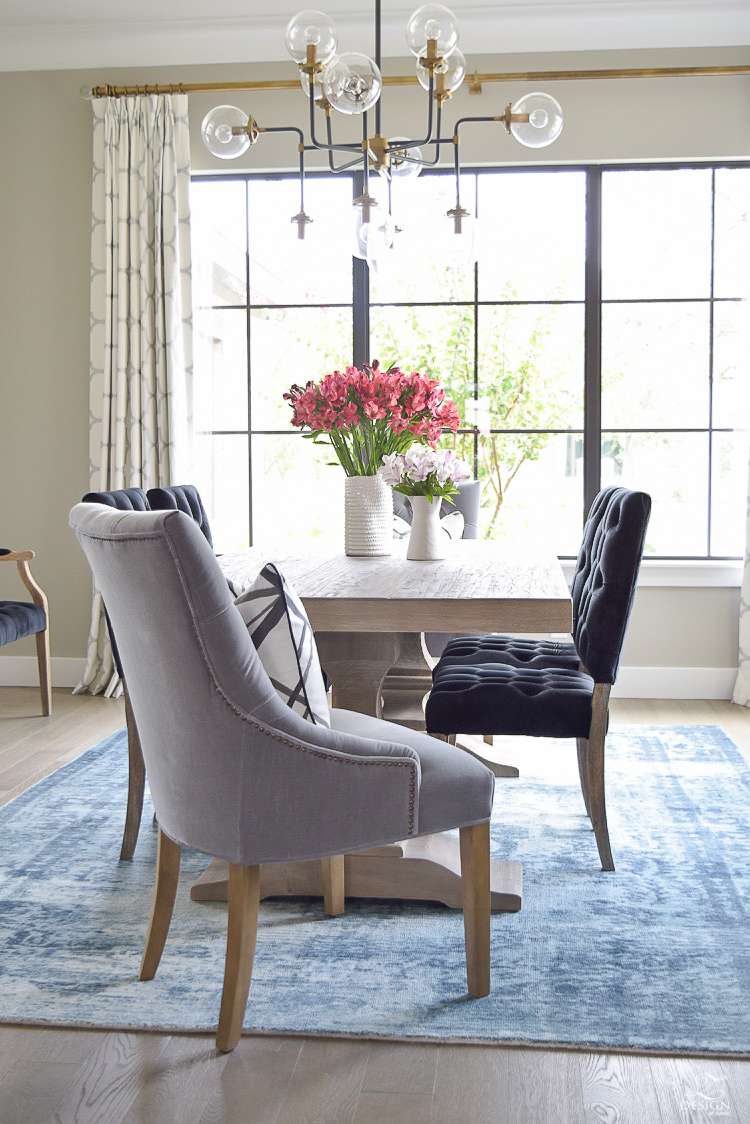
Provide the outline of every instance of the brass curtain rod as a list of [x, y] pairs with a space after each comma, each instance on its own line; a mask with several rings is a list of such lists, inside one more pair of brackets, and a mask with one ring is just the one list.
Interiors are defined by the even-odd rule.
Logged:
[[[688, 67], [544, 71], [493, 73], [472, 73], [470, 83], [475, 91], [484, 82], [533, 82], [688, 77], [750, 75], [750, 65]], [[143, 85], [99, 85], [90, 89], [93, 98], [133, 96], [153, 94], [234, 91], [259, 91], [299, 89], [299, 79], [283, 79], [240, 82], [147, 84]], [[415, 85], [418, 81], [416, 76], [383, 76], [383, 85]]]

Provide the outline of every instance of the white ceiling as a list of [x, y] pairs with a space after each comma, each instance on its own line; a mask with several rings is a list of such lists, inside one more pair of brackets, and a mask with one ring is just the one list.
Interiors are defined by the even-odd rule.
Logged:
[[[215, 0], [208, 6], [204, 0], [65, 0], [0, 0], [0, 70], [43, 70], [285, 60], [284, 31], [287, 20], [299, 10], [291, 0]], [[716, 47], [750, 45], [750, 0], [486, 0], [454, 0], [451, 6], [459, 20], [464, 55], [668, 47]], [[340, 49], [373, 53], [374, 2], [367, 0], [325, 0], [322, 6], [337, 22]], [[383, 57], [405, 57], [404, 27], [413, 7], [403, 7], [383, 4]]]

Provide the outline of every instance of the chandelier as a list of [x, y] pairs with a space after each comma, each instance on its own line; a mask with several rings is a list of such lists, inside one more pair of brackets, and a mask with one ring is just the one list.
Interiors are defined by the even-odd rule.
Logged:
[[[417, 176], [424, 167], [438, 165], [443, 147], [452, 145], [456, 192], [455, 206], [445, 213], [455, 238], [453, 260], [467, 264], [476, 259], [475, 220], [460, 203], [460, 130], [465, 124], [498, 123], [523, 146], [537, 149], [553, 143], [562, 131], [563, 117], [559, 102], [545, 93], [530, 93], [510, 104], [497, 116], [458, 118], [450, 135], [443, 136], [442, 108], [465, 79], [466, 61], [458, 46], [459, 35], [456, 17], [447, 7], [428, 2], [413, 13], [406, 25], [406, 44], [416, 60], [416, 77], [427, 95], [425, 135], [417, 138], [385, 137], [381, 130], [381, 4], [375, 0], [375, 58], [357, 53], [337, 53], [337, 35], [332, 19], [320, 11], [304, 10], [293, 17], [286, 28], [286, 47], [299, 68], [301, 85], [309, 104], [309, 140], [297, 125], [264, 127], [236, 106], [224, 105], [212, 109], [202, 121], [201, 136], [211, 154], [225, 160], [239, 157], [265, 133], [294, 133], [298, 139], [300, 211], [292, 217], [300, 240], [312, 218], [304, 211], [305, 152], [320, 151], [328, 153], [328, 168], [335, 173], [361, 168], [362, 193], [354, 199], [355, 232], [351, 252], [375, 267], [392, 244], [397, 230], [391, 214], [392, 181]], [[362, 119], [361, 135], [357, 140], [333, 142], [333, 112]], [[371, 173], [378, 173], [388, 183], [387, 207], [371, 193]], [[368, 113], [374, 109], [374, 133], [370, 135]]]

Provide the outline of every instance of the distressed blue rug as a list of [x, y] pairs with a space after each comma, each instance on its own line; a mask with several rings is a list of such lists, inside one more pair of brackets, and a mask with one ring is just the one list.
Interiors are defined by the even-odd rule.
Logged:
[[[524, 895], [521, 913], [492, 916], [492, 993], [480, 1001], [466, 997], [462, 914], [439, 906], [348, 901], [344, 917], [325, 918], [318, 901], [263, 902], [245, 1029], [250, 1032], [336, 1035], [450, 1041], [497, 1042], [744, 1055], [750, 1050], [750, 773], [736, 746], [716, 727], [613, 727], [608, 744], [608, 804], [616, 873], [602, 874], [578, 786], [574, 744], [525, 743], [521, 779], [498, 781], [493, 827], [493, 853], [523, 862]], [[126, 748], [122, 731], [0, 809], [0, 1021], [71, 1026], [188, 1031], [213, 1030], [217, 1021], [224, 960], [225, 906], [190, 902], [189, 885], [206, 866], [205, 856], [187, 853], [170, 937], [155, 981], [139, 983], [137, 977], [151, 898], [156, 836], [148, 800], [134, 862], [118, 862], [126, 789]]]

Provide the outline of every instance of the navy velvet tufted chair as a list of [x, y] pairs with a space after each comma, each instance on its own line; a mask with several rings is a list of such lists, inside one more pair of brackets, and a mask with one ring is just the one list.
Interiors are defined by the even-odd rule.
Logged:
[[592, 823], [603, 870], [614, 870], [607, 825], [604, 785], [604, 757], [610, 690], [615, 681], [636, 585], [651, 505], [648, 494], [615, 487], [603, 499], [598, 524], [588, 540], [573, 589], [576, 668], [537, 656], [532, 664], [500, 662], [490, 650], [475, 646], [461, 654], [458, 641], [439, 661], [433, 672], [433, 687], [425, 708], [427, 730], [454, 739], [456, 734], [497, 734], [576, 739], [580, 780], [586, 808]]
[[[129, 770], [127, 807], [120, 856], [121, 860], [130, 860], [133, 856], [140, 828], [145, 784], [145, 767], [139, 737], [117, 643], [105, 604], [104, 609], [115, 665], [123, 685], [128, 741], [128, 754]], [[150, 509], [146, 493], [140, 487], [87, 493], [81, 502], [101, 504], [122, 511], [145, 511]]]
[[147, 497], [151, 510], [180, 510], [192, 517], [197, 524], [208, 541], [209, 545], [213, 547], [213, 542], [208, 518], [198, 490], [194, 485], [175, 485], [163, 488], [153, 488], [148, 491]]
[[[558, 667], [576, 670], [581, 666], [575, 643], [527, 639], [510, 635], [491, 633], [459, 636], [446, 645], [442, 654], [446, 662], [456, 663], [491, 662], [518, 667]], [[598, 527], [606, 512], [609, 501], [617, 487], [613, 486], [600, 491], [593, 501], [585, 522], [583, 537], [574, 571], [571, 588], [573, 611], [574, 634], [577, 626], [583, 590], [592, 565], [592, 553]]]
[[42, 710], [44, 717], [51, 714], [51, 689], [48, 600], [45, 594], [31, 575], [29, 563], [35, 556], [34, 550], [14, 551], [7, 548], [0, 548], [0, 562], [11, 562], [16, 564], [21, 580], [31, 594], [32, 602], [0, 600], [0, 645], [5, 645], [35, 634], [36, 640]]

